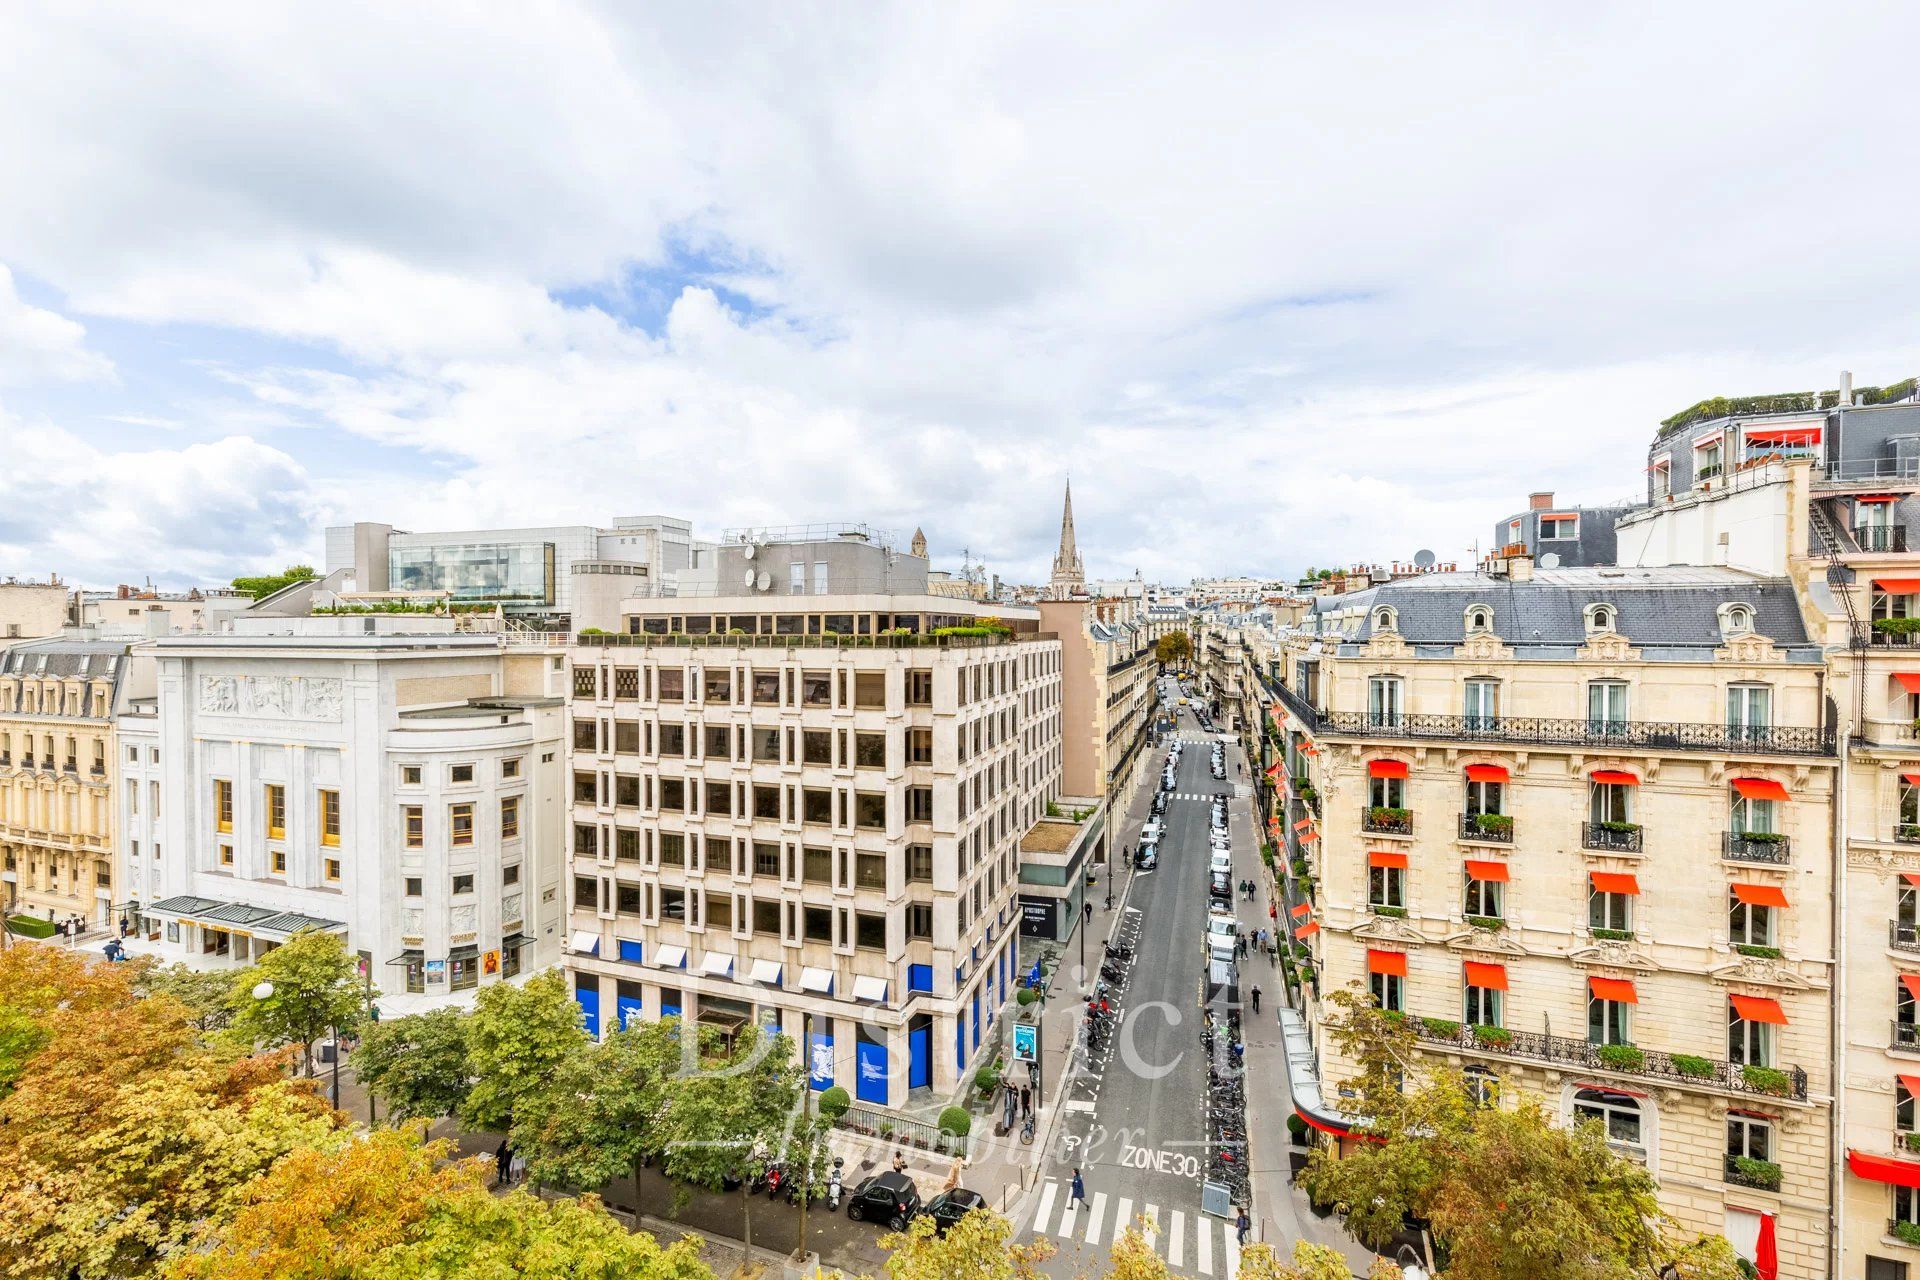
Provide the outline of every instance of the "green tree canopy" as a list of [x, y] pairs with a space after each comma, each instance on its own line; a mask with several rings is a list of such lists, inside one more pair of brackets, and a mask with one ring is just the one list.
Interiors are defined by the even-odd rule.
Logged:
[[468, 1059], [466, 1015], [462, 1010], [444, 1008], [393, 1020], [367, 1024], [353, 1062], [357, 1079], [387, 1105], [391, 1119], [431, 1119], [455, 1113], [467, 1099], [472, 1082]]
[[582, 1038], [554, 1068], [542, 1087], [522, 1095], [513, 1113], [512, 1145], [527, 1158], [529, 1176], [539, 1184], [593, 1189], [631, 1173], [638, 1193], [640, 1165], [646, 1158], [662, 1154], [667, 1136], [664, 1121], [672, 1080], [681, 1063], [675, 1023], [635, 1020], [597, 1044]]
[[698, 1035], [698, 1069], [683, 1072], [672, 1081], [665, 1116], [664, 1168], [670, 1176], [717, 1191], [729, 1177], [742, 1178], [746, 1244], [752, 1244], [751, 1198], [746, 1178], [782, 1148], [798, 1111], [800, 1076], [791, 1040], [750, 1025], [736, 1034], [730, 1047], [716, 1029], [676, 1021], [680, 1036]]
[[1161, 636], [1156, 643], [1156, 660], [1164, 665], [1170, 665], [1184, 661], [1191, 657], [1192, 645], [1190, 636], [1184, 631], [1174, 631]]
[[[309, 929], [263, 955], [256, 966], [230, 976], [229, 998], [233, 1033], [253, 1043], [270, 1047], [286, 1044], [299, 1045], [309, 1071], [312, 1067], [311, 1045], [336, 1026], [343, 1034], [356, 1028], [364, 1015], [365, 989], [357, 970], [357, 958], [346, 950], [344, 940], [338, 935]], [[259, 998], [253, 993], [263, 983], [271, 983], [271, 993]]]
[[580, 1010], [568, 990], [566, 978], [557, 970], [549, 970], [518, 985], [502, 982], [482, 987], [466, 1023], [468, 1063], [474, 1083], [459, 1111], [463, 1121], [472, 1127], [494, 1132], [508, 1132], [522, 1100], [548, 1087], [555, 1070], [587, 1040]]
[[313, 579], [319, 576], [311, 565], [290, 565], [278, 574], [272, 574], [238, 577], [232, 580], [233, 589], [248, 593], [254, 600], [262, 599], [279, 591], [294, 582]]

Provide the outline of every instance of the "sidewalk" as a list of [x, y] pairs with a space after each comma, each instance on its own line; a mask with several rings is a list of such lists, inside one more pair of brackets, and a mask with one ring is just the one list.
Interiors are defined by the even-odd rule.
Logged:
[[[1309, 1148], [1294, 1145], [1287, 1122], [1294, 1112], [1276, 1009], [1286, 1006], [1285, 984], [1278, 966], [1268, 955], [1256, 954], [1251, 948], [1241, 963], [1247, 1113], [1255, 1238], [1273, 1244], [1284, 1260], [1297, 1238], [1339, 1249], [1357, 1275], [1364, 1275], [1374, 1255], [1351, 1238], [1338, 1218], [1313, 1215], [1306, 1194], [1292, 1185], [1292, 1155], [1305, 1156]], [[1263, 834], [1247, 800], [1238, 798], [1230, 805], [1230, 832], [1233, 840], [1235, 882], [1250, 879], [1258, 886], [1252, 899], [1236, 897], [1236, 914], [1242, 932], [1268, 928], [1284, 935], [1290, 919], [1285, 897], [1259, 858]], [[1229, 781], [1251, 789], [1253, 780], [1243, 749], [1228, 736]], [[1256, 1016], [1251, 1010], [1251, 990], [1261, 989], [1261, 1010]], [[1269, 903], [1278, 903], [1278, 921], [1268, 918]]]

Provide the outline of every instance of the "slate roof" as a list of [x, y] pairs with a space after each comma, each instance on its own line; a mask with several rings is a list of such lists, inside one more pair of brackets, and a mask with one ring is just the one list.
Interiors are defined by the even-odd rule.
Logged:
[[121, 641], [83, 640], [52, 637], [18, 642], [0, 652], [0, 674], [60, 677], [84, 675], [89, 678], [100, 678], [117, 669], [109, 666], [108, 658], [124, 658], [129, 649], [128, 643]]
[[1580, 646], [1586, 642], [1585, 606], [1605, 602], [1618, 609], [1615, 630], [1637, 645], [1715, 648], [1723, 642], [1717, 609], [1726, 603], [1743, 602], [1753, 606], [1755, 630], [1783, 647], [1810, 645], [1789, 581], [1705, 566], [1653, 569], [1619, 568], [1537, 569], [1531, 582], [1517, 582], [1476, 572], [1426, 575], [1344, 595], [1317, 599], [1313, 610], [1322, 628], [1334, 629], [1324, 615], [1338, 611], [1365, 611], [1345, 636], [1362, 644], [1374, 634], [1372, 608], [1385, 604], [1396, 609], [1398, 633], [1410, 644], [1456, 644], [1465, 638], [1465, 612], [1474, 603], [1492, 607], [1494, 634], [1511, 646]]

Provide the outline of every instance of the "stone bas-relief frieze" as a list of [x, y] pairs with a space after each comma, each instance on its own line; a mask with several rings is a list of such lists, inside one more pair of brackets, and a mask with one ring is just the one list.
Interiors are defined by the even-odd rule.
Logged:
[[338, 678], [299, 678], [283, 676], [202, 676], [200, 684], [199, 711], [204, 714], [245, 716], [255, 718], [337, 722], [341, 719], [344, 700], [344, 683]]

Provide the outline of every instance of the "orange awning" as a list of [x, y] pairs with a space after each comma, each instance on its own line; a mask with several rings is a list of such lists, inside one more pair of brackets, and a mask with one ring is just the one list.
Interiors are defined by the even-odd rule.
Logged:
[[1853, 496], [1852, 501], [1856, 504], [1878, 504], [1895, 502], [1899, 500], [1899, 496], [1895, 494], [1862, 494]]
[[1920, 975], [1902, 973], [1897, 976], [1909, 995], [1916, 999], [1920, 999]]
[[1920, 693], [1920, 673], [1894, 673], [1893, 678], [1907, 693]]
[[1756, 884], [1735, 883], [1731, 885], [1732, 894], [1741, 902], [1749, 905], [1782, 908], [1787, 908], [1789, 904], [1783, 890], [1779, 886]]
[[1319, 840], [1321, 834], [1316, 830], [1310, 830], [1300, 835], [1299, 840], [1303, 843], [1311, 842]]
[[1920, 592], [1920, 578], [1873, 578], [1873, 586], [1882, 592], [1888, 594], [1911, 594]]
[[1589, 977], [1590, 992], [1595, 998], [1624, 1003], [1637, 1004], [1637, 995], [1632, 981], [1628, 980], [1599, 977]]
[[1505, 883], [1509, 881], [1509, 868], [1507, 863], [1495, 860], [1467, 860], [1464, 864], [1466, 874], [1476, 880]]
[[1389, 868], [1406, 869], [1409, 864], [1408, 854], [1388, 851], [1371, 851], [1369, 855], [1369, 866], [1377, 868]]
[[1789, 798], [1784, 786], [1778, 782], [1766, 779], [1752, 778], [1733, 778], [1731, 784], [1741, 797], [1751, 800], [1763, 800], [1784, 801]]
[[1369, 776], [1376, 778], [1404, 778], [1408, 776], [1408, 765], [1401, 761], [1381, 759], [1369, 762]]
[[1305, 830], [1313, 825], [1313, 819], [1310, 817], [1301, 820], [1293, 824], [1293, 829], [1297, 831]]
[[1916, 785], [1920, 785], [1920, 771], [1904, 771], [1900, 776], [1908, 783]]
[[1312, 909], [1311, 905], [1306, 903], [1301, 903], [1290, 909], [1290, 913], [1294, 918], [1299, 918], [1310, 914]]
[[1849, 1170], [1857, 1176], [1870, 1181], [1910, 1188], [1920, 1188], [1920, 1163], [1853, 1150], [1849, 1150], [1847, 1159]]
[[1407, 973], [1408, 965], [1406, 953], [1375, 950], [1367, 951], [1368, 971], [1372, 973], [1404, 977]]
[[1596, 783], [1612, 785], [1638, 785], [1639, 780], [1636, 775], [1630, 772], [1615, 770], [1594, 770], [1589, 775], [1591, 780]]
[[1775, 1025], [1787, 1025], [1788, 1021], [1778, 1001], [1770, 998], [1732, 994], [1729, 998], [1740, 1018], [1747, 1021], [1768, 1023]]
[[1466, 776], [1472, 782], [1507, 782], [1510, 776], [1508, 769], [1504, 766], [1483, 764], [1466, 765]]
[[1463, 964], [1465, 985], [1483, 989], [1504, 991], [1508, 989], [1506, 969], [1503, 964], [1467, 961]]
[[1321, 926], [1316, 922], [1310, 922], [1294, 930], [1295, 939], [1304, 939], [1313, 935], [1320, 931]]
[[1910, 1096], [1920, 1099], [1920, 1075], [1900, 1074], [1896, 1077], [1902, 1087], [1904, 1087]]
[[1920, 873], [1911, 872], [1901, 873], [1901, 879], [1911, 886], [1920, 887]]
[[1591, 879], [1594, 890], [1601, 892], [1628, 895], [1637, 895], [1640, 891], [1636, 877], [1629, 873], [1597, 872], [1591, 872]]

